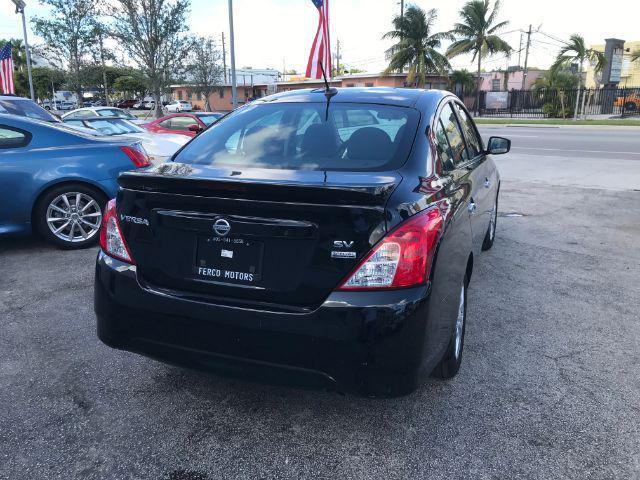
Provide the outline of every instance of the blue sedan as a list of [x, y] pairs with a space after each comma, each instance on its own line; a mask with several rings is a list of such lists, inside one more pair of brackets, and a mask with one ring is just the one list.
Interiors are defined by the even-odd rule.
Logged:
[[96, 243], [102, 219], [102, 213], [108, 199], [113, 198], [117, 191], [117, 177], [121, 172], [150, 165], [147, 155], [138, 140], [124, 138], [102, 137], [76, 131], [60, 124], [50, 123], [9, 114], [0, 114], [0, 236], [21, 234], [38, 233], [53, 243], [64, 248], [80, 248]]

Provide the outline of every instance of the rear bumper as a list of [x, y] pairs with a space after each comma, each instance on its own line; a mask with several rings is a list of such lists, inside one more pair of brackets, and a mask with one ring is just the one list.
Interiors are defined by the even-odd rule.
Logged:
[[366, 292], [335, 292], [316, 310], [301, 313], [281, 312], [206, 303], [154, 290], [139, 284], [134, 267], [111, 258], [100, 252], [97, 259], [95, 283], [95, 306], [98, 336], [106, 345], [139, 353], [167, 362], [275, 383], [284, 383], [343, 391], [371, 396], [395, 396], [407, 394], [416, 388], [421, 372], [429, 372], [434, 365], [425, 364], [425, 338], [429, 329], [428, 311], [429, 299], [427, 287], [378, 293]]

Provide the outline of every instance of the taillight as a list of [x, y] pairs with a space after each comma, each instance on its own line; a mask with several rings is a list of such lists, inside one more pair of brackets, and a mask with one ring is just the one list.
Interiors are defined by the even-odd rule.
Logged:
[[116, 203], [115, 199], [111, 199], [107, 204], [103, 217], [100, 233], [100, 245], [103, 251], [108, 255], [117, 259], [133, 264], [133, 258], [130, 252], [122, 234], [117, 217], [116, 210]]
[[414, 215], [402, 223], [380, 241], [338, 288], [338, 290], [371, 290], [405, 288], [425, 284], [427, 279], [443, 220], [439, 208], [433, 208]]
[[146, 167], [151, 165], [150, 159], [142, 146], [136, 146], [132, 147], [126, 146], [121, 146], [120, 149], [127, 155], [134, 165], [138, 168]]

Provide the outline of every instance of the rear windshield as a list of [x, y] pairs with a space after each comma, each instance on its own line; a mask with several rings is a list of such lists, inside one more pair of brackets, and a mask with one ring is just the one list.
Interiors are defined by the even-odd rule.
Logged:
[[402, 165], [408, 156], [418, 123], [419, 114], [415, 109], [381, 105], [367, 104], [329, 103], [315, 103], [293, 103], [255, 104], [244, 107], [229, 115], [195, 138], [174, 158], [176, 162], [217, 166], [250, 167], [285, 169], [375, 171], [394, 169]]
[[59, 120], [54, 116], [38, 105], [30, 100], [26, 99], [16, 99], [0, 98], [0, 113], [6, 113], [52, 122], [58, 122]]

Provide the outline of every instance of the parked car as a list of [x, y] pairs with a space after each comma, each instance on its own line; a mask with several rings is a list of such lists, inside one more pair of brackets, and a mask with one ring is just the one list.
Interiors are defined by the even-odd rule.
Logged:
[[169, 160], [174, 153], [186, 143], [189, 139], [183, 135], [167, 134], [157, 134], [149, 132], [126, 120], [119, 118], [100, 117], [86, 118], [75, 118], [63, 118], [63, 122], [67, 125], [73, 128], [78, 128], [83, 131], [89, 129], [101, 135], [114, 136], [126, 136], [141, 141], [144, 148], [148, 155], [151, 162], [156, 163], [161, 163]]
[[122, 172], [151, 165], [139, 140], [124, 138], [98, 137], [77, 132], [58, 122], [47, 122], [19, 116], [0, 113], [0, 236], [39, 233], [49, 241], [64, 248], [82, 248], [97, 242], [102, 213], [108, 199], [114, 197], [118, 187], [115, 179]]
[[121, 118], [140, 125], [146, 121], [138, 118], [126, 110], [115, 107], [93, 106], [95, 107], [82, 108], [71, 111], [62, 115], [62, 120], [69, 119], [100, 118], [100, 117]]
[[137, 102], [136, 100], [130, 99], [125, 99], [127, 100], [122, 100], [116, 103], [117, 108], [126, 109], [134, 108], [134, 106]]
[[12, 95], [0, 94], [0, 114], [11, 114], [55, 123], [60, 122], [59, 118], [54, 115], [36, 103], [29, 99]]
[[186, 101], [180, 100], [167, 103], [166, 108], [167, 112], [173, 113], [180, 112], [189, 112], [193, 110], [193, 107], [191, 103]]
[[480, 251], [491, 248], [495, 237], [500, 177], [490, 154], [508, 153], [511, 141], [493, 136], [485, 146], [471, 117], [457, 96], [437, 90], [347, 88], [287, 91], [252, 103], [251, 107], [238, 109], [190, 141], [168, 164], [121, 175], [118, 199], [108, 203], [95, 279], [95, 303], [99, 337], [105, 344], [175, 363], [222, 372], [253, 374], [264, 380], [289, 377], [300, 383], [376, 396], [404, 395], [414, 390], [425, 373], [449, 379], [460, 369], [467, 316], [467, 289]]
[[199, 112], [197, 113], [182, 113], [170, 114], [150, 122], [140, 125], [144, 128], [152, 132], [159, 133], [169, 133], [180, 134], [193, 137], [205, 129], [210, 125], [225, 115], [223, 112]]
[[640, 95], [634, 94], [629, 94], [628, 96], [618, 97], [613, 104], [617, 107], [623, 107], [627, 111], [633, 111], [640, 110]]
[[76, 106], [75, 102], [70, 101], [52, 100], [42, 100], [42, 107], [47, 110], [64, 111], [73, 110]]

